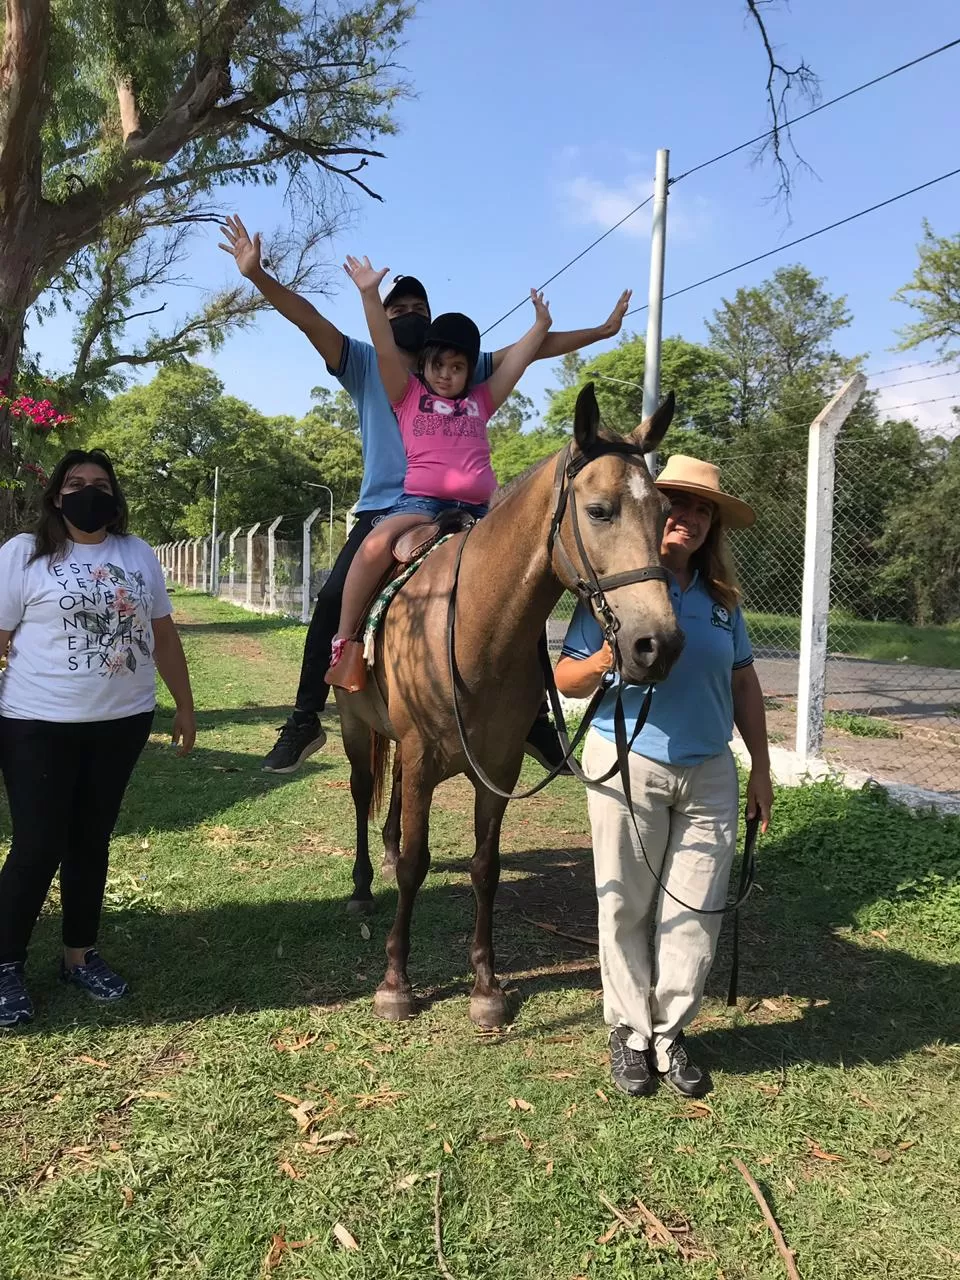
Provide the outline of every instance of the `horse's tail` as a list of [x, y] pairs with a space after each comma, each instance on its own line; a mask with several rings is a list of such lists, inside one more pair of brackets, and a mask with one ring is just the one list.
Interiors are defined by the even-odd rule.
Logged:
[[372, 789], [370, 809], [370, 817], [374, 818], [382, 806], [386, 777], [390, 762], [391, 740], [370, 729], [370, 759], [372, 778]]

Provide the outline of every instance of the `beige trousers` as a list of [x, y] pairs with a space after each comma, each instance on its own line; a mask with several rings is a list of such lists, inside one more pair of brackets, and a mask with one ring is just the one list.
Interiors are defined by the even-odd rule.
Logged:
[[[627, 809], [619, 774], [608, 782], [587, 789], [599, 912], [598, 926], [605, 1023], [630, 1028], [630, 1047], [654, 1049], [658, 1069], [667, 1068], [666, 1048], [696, 1015], [713, 961], [722, 920], [721, 915], [702, 915], [681, 906], [659, 888], [644, 859]], [[732, 754], [728, 751], [699, 765], [688, 767], [663, 765], [630, 752], [630, 774], [634, 809], [649, 863], [672, 894], [694, 908], [717, 908], [724, 904], [735, 847], [739, 801], [737, 773]], [[591, 729], [586, 737], [583, 764], [587, 776], [600, 777], [616, 760], [615, 745]]]

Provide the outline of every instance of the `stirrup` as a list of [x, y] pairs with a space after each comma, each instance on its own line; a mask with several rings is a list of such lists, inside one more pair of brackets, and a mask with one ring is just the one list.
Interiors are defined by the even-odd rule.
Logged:
[[365, 688], [367, 680], [366, 666], [363, 655], [363, 644], [356, 640], [343, 641], [338, 660], [329, 667], [324, 678], [329, 686], [341, 688], [350, 693], [361, 691]]

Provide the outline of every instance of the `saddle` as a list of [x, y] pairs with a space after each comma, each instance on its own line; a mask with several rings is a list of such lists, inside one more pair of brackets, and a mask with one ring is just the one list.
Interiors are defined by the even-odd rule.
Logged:
[[378, 584], [364, 610], [362, 622], [358, 631], [346, 646], [338, 664], [327, 673], [326, 682], [355, 693], [366, 686], [366, 667], [361, 640], [370, 612], [390, 582], [405, 573], [428, 553], [441, 538], [468, 528], [475, 522], [473, 515], [456, 508], [443, 512], [434, 520], [424, 522], [406, 530], [395, 539], [392, 546], [394, 564]]

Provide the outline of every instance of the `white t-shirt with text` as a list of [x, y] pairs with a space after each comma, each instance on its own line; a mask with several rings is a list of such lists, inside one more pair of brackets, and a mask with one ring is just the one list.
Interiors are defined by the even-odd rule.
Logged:
[[163, 573], [154, 551], [137, 537], [109, 535], [104, 542], [95, 544], [68, 543], [63, 558], [53, 563], [46, 556], [29, 563], [35, 545], [34, 536], [22, 533], [0, 547], [0, 629], [13, 632], [6, 670], [0, 678], [0, 715], [14, 719], [77, 722], [113, 720], [151, 711], [157, 702], [152, 620], [172, 614]]

